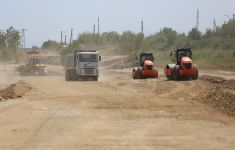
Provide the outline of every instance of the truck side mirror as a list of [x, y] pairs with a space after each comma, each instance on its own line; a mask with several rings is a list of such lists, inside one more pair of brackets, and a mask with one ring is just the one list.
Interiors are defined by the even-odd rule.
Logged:
[[99, 56], [99, 61], [101, 61], [101, 56]]

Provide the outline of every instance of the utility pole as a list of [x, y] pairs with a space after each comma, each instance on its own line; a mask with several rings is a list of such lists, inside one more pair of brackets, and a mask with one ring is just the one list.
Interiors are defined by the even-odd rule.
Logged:
[[197, 9], [197, 13], [196, 24], [196, 29], [199, 30], [199, 9]]
[[100, 24], [99, 15], [98, 17], [98, 30], [97, 28], [98, 32], [97, 42], [98, 44], [98, 50], [100, 47]]
[[141, 21], [141, 33], [143, 36], [144, 25], [143, 21]]
[[98, 17], [98, 36], [100, 36], [100, 25], [99, 22], [100, 24], [99, 16]]
[[21, 47], [22, 47], [24, 51], [25, 49], [25, 42], [26, 44], [25, 39], [25, 33], [26, 29], [22, 29], [21, 43]]
[[67, 35], [65, 35], [65, 39], [64, 44], [67, 45]]
[[61, 31], [61, 45], [63, 45], [63, 31]]
[[70, 42], [71, 45], [73, 38], [73, 28], [71, 28], [71, 29]]
[[95, 35], [95, 23], [93, 26], [93, 38]]
[[235, 14], [233, 14], [233, 36], [235, 36], [235, 21], [234, 23], [235, 19]]
[[145, 22], [141, 21], [141, 32], [139, 36], [138, 50], [139, 49], [143, 48], [142, 47], [143, 40], [144, 36], [144, 31], [143, 33], [144, 27], [144, 23]]
[[216, 21], [214, 18], [213, 22], [214, 26], [214, 30], [216, 33], [217, 28]]

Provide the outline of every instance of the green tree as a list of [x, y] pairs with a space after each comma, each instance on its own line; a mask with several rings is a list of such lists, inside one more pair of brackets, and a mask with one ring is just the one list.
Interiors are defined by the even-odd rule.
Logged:
[[166, 27], [164, 28], [163, 29], [161, 33], [161, 35], [162, 35], [167, 39], [167, 43], [166, 43], [168, 47], [172, 46], [174, 43], [177, 37], [177, 32], [171, 28]]
[[2, 49], [6, 48], [6, 37], [5, 32], [0, 30], [0, 49]]
[[78, 42], [81, 44], [97, 44], [98, 42], [98, 35], [97, 34], [93, 35], [93, 34], [88, 32], [84, 32], [84, 33], [79, 34]]
[[19, 48], [20, 44], [20, 33], [19, 31], [15, 29], [11, 26], [11, 27], [6, 30], [6, 44], [8, 48], [16, 49]]
[[64, 62], [65, 56], [75, 50], [80, 48], [80, 44], [78, 38], [77, 40], [73, 40], [71, 44], [67, 45], [67, 47], [64, 47], [61, 52], [61, 57], [62, 55], [61, 59], [61, 63], [64, 64]]
[[52, 40], [47, 40], [49, 41], [45, 41], [42, 45], [41, 48], [44, 49], [60, 49], [61, 48], [61, 44], [57, 42]]
[[125, 31], [127, 32], [123, 32], [121, 36], [120, 35], [119, 47], [121, 50], [122, 51], [125, 53], [129, 53], [131, 51], [136, 50], [137, 46], [137, 37], [135, 33], [134, 35], [134, 33], [130, 31]]
[[222, 37], [234, 37], [235, 36], [233, 32], [233, 21], [231, 18], [231, 20], [227, 22], [223, 22], [225, 23], [220, 27], [217, 29], [216, 34], [217, 36]]
[[105, 44], [117, 44], [119, 41], [119, 34], [117, 32], [113, 31], [111, 32], [106, 32], [102, 33], [101, 38], [102, 43]]
[[191, 38], [193, 40], [200, 40], [202, 35], [202, 33], [196, 28], [192, 28], [191, 32], [190, 30], [188, 34], [189, 38]]
[[207, 38], [207, 39], [213, 36], [213, 30], [209, 29], [207, 29], [206, 32], [202, 37], [203, 38]]

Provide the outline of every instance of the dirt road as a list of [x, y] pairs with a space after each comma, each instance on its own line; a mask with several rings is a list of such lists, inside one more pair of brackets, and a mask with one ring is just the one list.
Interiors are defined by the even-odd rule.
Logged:
[[99, 82], [64, 82], [63, 68], [50, 66], [54, 73], [52, 75], [41, 77], [21, 77], [13, 78], [25, 81], [34, 88], [22, 98], [14, 100], [5, 101], [0, 103], [0, 149], [3, 150], [157, 150], [165, 149], [192, 150], [204, 149], [207, 150], [219, 150], [224, 149], [231, 150], [235, 149], [235, 118], [222, 113], [213, 108], [196, 101], [194, 98], [207, 90], [209, 86], [202, 81], [184, 81], [180, 82], [170, 81], [166, 81], [161, 72], [160, 79], [138, 80], [131, 80], [129, 69], [116, 69], [102, 70], [102, 74]]

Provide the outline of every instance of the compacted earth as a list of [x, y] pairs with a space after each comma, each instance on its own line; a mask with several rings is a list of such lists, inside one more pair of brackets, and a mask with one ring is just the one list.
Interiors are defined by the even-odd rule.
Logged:
[[234, 80], [235, 72], [203, 71], [200, 75], [200, 79], [195, 81], [167, 81], [163, 75], [162, 69], [159, 69], [160, 75], [158, 79], [134, 80], [131, 77], [131, 68], [123, 68], [122, 65], [124, 57], [119, 57], [109, 58], [104, 57], [101, 66], [101, 75], [98, 82], [66, 82], [64, 78], [64, 71], [62, 66], [48, 66], [49, 75], [45, 76], [20, 76], [14, 71], [15, 65], [0, 65], [1, 75], [0, 90], [0, 149], [3, 150], [157, 150], [165, 149], [170, 150], [196, 150], [200, 149], [211, 150], [231, 150], [235, 149], [235, 101], [234, 94], [235, 84]]

